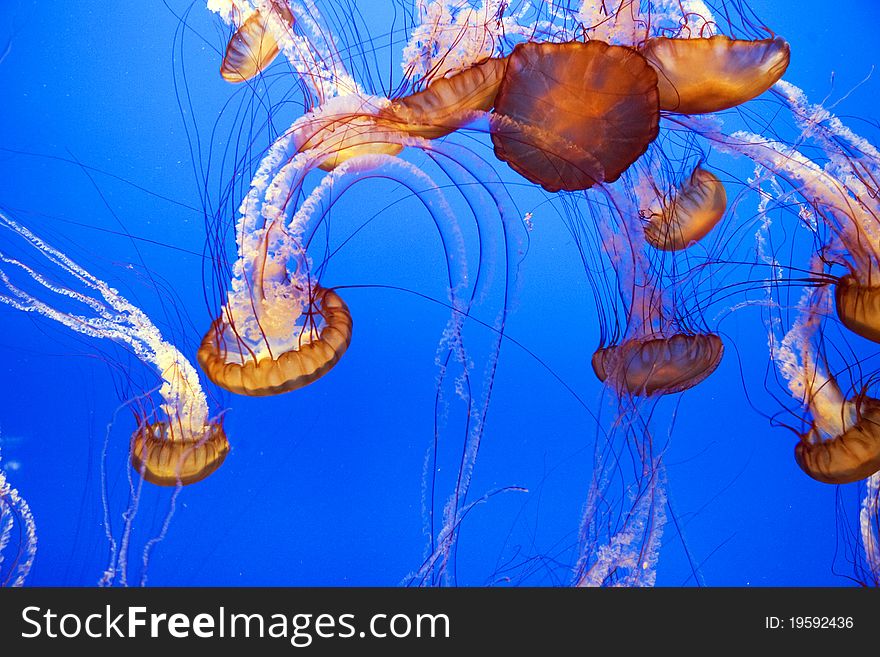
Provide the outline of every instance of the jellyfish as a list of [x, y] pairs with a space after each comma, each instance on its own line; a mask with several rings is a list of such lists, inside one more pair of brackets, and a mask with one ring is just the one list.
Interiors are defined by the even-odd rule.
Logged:
[[229, 451], [229, 444], [222, 425], [218, 423], [209, 424], [206, 428], [204, 436], [195, 441], [176, 440], [173, 425], [166, 421], [160, 421], [141, 425], [132, 437], [132, 464], [136, 472], [142, 473], [145, 480], [158, 486], [184, 486], [203, 480], [220, 467]]
[[8, 586], [19, 587], [23, 585], [32, 567], [37, 549], [37, 537], [34, 519], [27, 502], [7, 480], [5, 472], [0, 467], [0, 587]]
[[481, 114], [492, 109], [507, 68], [508, 58], [491, 57], [444, 77], [436, 78], [423, 90], [399, 97], [379, 113], [382, 121], [393, 124], [396, 129], [406, 134], [427, 139], [438, 139], [462, 127]]
[[389, 98], [368, 94], [359, 89], [329, 98], [297, 120], [290, 129], [298, 152], [323, 151], [329, 154], [318, 163], [319, 168], [330, 171], [351, 158], [373, 154], [397, 155], [408, 145], [417, 147], [419, 142], [408, 138], [437, 139], [463, 127], [491, 110], [507, 67], [507, 58], [491, 57], [454, 71], [448, 71], [445, 77], [432, 77], [420, 90], [414, 82], [408, 92]]
[[[58, 283], [40, 270], [0, 250], [0, 279], [6, 291], [0, 295], [0, 302], [17, 310], [41, 315], [86, 336], [113, 340], [126, 346], [146, 364], [156, 369], [162, 381], [159, 394], [163, 402], [160, 407], [161, 419], [140, 418], [138, 428], [131, 437], [131, 464], [147, 481], [165, 486], [182, 486], [202, 480], [221, 466], [229, 450], [229, 444], [219, 421], [209, 418], [207, 401], [195, 369], [175, 347], [164, 340], [160, 332], [143, 311], [133, 305], [105, 282], [97, 278], [19, 223], [0, 212], [0, 226], [20, 238], [41, 256], [57, 275], [68, 276], [80, 290]], [[24, 289], [14, 278], [19, 275], [57, 303], [50, 303]], [[60, 310], [65, 304], [79, 306], [79, 311]]]
[[870, 397], [861, 397], [845, 400], [834, 382], [830, 380], [822, 382], [808, 404], [814, 417], [814, 426], [796, 446], [795, 459], [804, 472], [818, 481], [835, 484], [848, 483], [865, 479], [880, 471], [880, 401]]
[[[316, 285], [305, 305], [308, 316], [297, 335], [285, 345], [286, 340], [272, 344], [267, 343], [265, 353], [259, 353], [252, 359], [248, 353], [241, 351], [233, 356], [236, 360], [230, 361], [228, 344], [236, 344], [236, 327], [220, 319], [216, 320], [211, 330], [206, 334], [198, 351], [198, 360], [209, 379], [231, 392], [255, 396], [278, 394], [298, 389], [318, 379], [325, 374], [339, 361], [350, 343], [352, 332], [352, 319], [347, 305], [335, 292]], [[273, 346], [279, 355], [275, 357], [272, 352]]]
[[457, 130], [485, 114], [492, 108], [507, 65], [507, 58], [488, 58], [441, 78], [435, 78], [423, 89], [391, 98], [366, 95], [360, 91], [333, 97], [299, 118], [291, 128], [298, 152], [312, 150], [329, 153], [318, 164], [319, 168], [330, 171], [351, 158], [373, 154], [398, 155], [407, 144], [417, 146], [418, 142], [407, 138], [437, 139]]
[[[298, 119], [291, 128], [273, 144], [251, 183], [251, 189], [240, 208], [241, 218], [236, 233], [238, 256], [226, 305], [204, 337], [198, 353], [199, 362], [211, 382], [239, 394], [261, 396], [289, 392], [319, 379], [337, 364], [351, 342], [352, 324], [349, 308], [339, 295], [311, 278], [308, 258], [301, 243], [315, 201], [300, 207], [287, 227], [284, 220], [292, 197], [308, 172], [319, 167], [332, 171], [354, 158], [400, 152], [400, 144], [378, 143], [373, 137], [375, 103], [361, 92], [359, 85], [347, 74], [330, 38], [309, 22], [306, 37], [289, 32], [281, 41], [294, 69], [311, 88], [321, 117], [311, 112]], [[210, 8], [232, 24], [242, 20], [242, 11], [231, 3], [208, 3]], [[320, 191], [330, 192], [329, 181]]]
[[499, 118], [493, 122], [492, 137], [496, 156], [526, 178], [550, 192], [583, 190], [603, 182], [612, 183], [643, 153], [658, 134], [659, 122], [657, 75], [644, 58], [630, 48], [591, 41], [586, 43], [526, 43], [518, 45], [512, 53], [495, 101], [495, 112]]
[[[677, 268], [677, 259], [691, 257], [686, 253], [658, 252], [647, 242], [642, 208], [656, 206], [663, 200], [659, 190], [666, 188], [681, 171], [670, 171], [661, 149], [651, 145], [644, 160], [623, 176], [626, 187], [603, 186], [585, 193], [577, 202], [594, 216], [593, 226], [586, 222], [572, 222], [570, 229], [583, 250], [591, 242], [597, 244], [603, 257], [603, 265], [589, 264], [586, 269], [597, 301], [601, 327], [601, 345], [590, 359], [594, 373], [605, 385], [612, 408], [611, 428], [596, 436], [592, 473], [581, 519], [576, 563], [571, 584], [578, 586], [653, 586], [657, 580], [657, 570], [666, 524], [675, 517], [669, 502], [665, 460], [668, 443], [661, 440], [663, 397], [691, 389], [709, 377], [718, 367], [725, 351], [720, 335], [709, 330], [701, 315], [704, 308], [694, 305], [700, 285], [699, 278], [714, 264], [712, 251], [707, 249], [693, 269]], [[676, 530], [689, 559], [688, 547], [676, 520]], [[700, 582], [699, 567], [691, 561], [692, 575]], [[684, 155], [685, 162], [697, 155], [694, 150]]]
[[626, 391], [632, 394], [671, 394], [684, 391], [697, 385], [705, 379], [719, 366], [723, 353], [723, 342], [718, 335], [711, 333], [673, 333], [668, 336], [654, 337], [655, 333], [639, 338], [630, 338], [619, 344], [598, 348], [592, 358], [592, 367], [597, 377], [617, 389]]
[[259, 9], [252, 10], [248, 7], [242, 7], [241, 24], [229, 40], [220, 70], [221, 76], [230, 83], [240, 83], [251, 79], [263, 71], [272, 63], [279, 53], [278, 41], [272, 33], [279, 29], [290, 31], [293, 25], [293, 17], [285, 0], [273, 0], [264, 8], [265, 14]]
[[681, 250], [689, 247], [706, 236], [722, 218], [727, 206], [727, 198], [723, 184], [714, 174], [698, 166], [693, 171], [690, 177], [675, 193], [671, 198], [665, 200], [656, 211], [652, 211], [644, 228], [646, 241], [654, 248], [671, 251]]
[[[702, 0], [687, 0], [681, 3], [664, 1], [644, 3], [633, 0], [621, 0], [599, 6], [591, 2], [583, 2], [578, 17], [581, 30], [590, 38], [635, 48], [658, 73], [660, 111], [687, 114], [697, 114], [717, 112], [743, 104], [769, 90], [784, 74], [790, 59], [790, 47], [782, 37], [753, 38], [767, 31], [763, 25], [752, 25], [746, 16], [740, 15], [738, 28], [748, 30], [747, 39], [718, 33], [723, 24]], [[720, 17], [725, 8], [717, 10]]]
[[784, 74], [790, 60], [790, 46], [780, 37], [752, 41], [732, 39], [723, 35], [715, 35], [707, 38], [682, 38], [653, 37], [646, 40], [640, 51], [657, 73], [659, 92], [659, 102], [661, 110], [686, 114], [700, 114], [718, 112], [745, 103], [770, 89]]

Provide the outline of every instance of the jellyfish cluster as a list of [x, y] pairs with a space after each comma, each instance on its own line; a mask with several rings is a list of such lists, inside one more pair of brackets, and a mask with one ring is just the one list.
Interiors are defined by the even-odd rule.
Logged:
[[[207, 0], [229, 35], [216, 66], [233, 93], [254, 93], [271, 76], [299, 89], [303, 110], [262, 149], [249, 154], [254, 168], [233, 216], [226, 201], [205, 223], [230, 241], [212, 250], [212, 318], [193, 357], [205, 381], [234, 396], [292, 395], [343, 368], [358, 318], [345, 300], [351, 282], [332, 278], [326, 238], [336, 207], [388, 181], [409, 194], [430, 218], [430, 238], [442, 244], [440, 277], [447, 297], [433, 300], [449, 313], [437, 355], [437, 408], [448, 395], [465, 401], [463, 444], [448, 447], [440, 411], [425, 466], [423, 511], [428, 539], [423, 560], [402, 581], [408, 585], [454, 584], [458, 541], [470, 514], [499, 495], [527, 493], [518, 485], [471, 491], [503, 349], [516, 340], [507, 333], [531, 233], [540, 230], [540, 212], [521, 213], [512, 191], [522, 185], [543, 196], [547, 213], [561, 218], [578, 249], [600, 327], [600, 343], [581, 367], [602, 383], [601, 399], [584, 404], [613, 416], [596, 435], [568, 585], [653, 585], [670, 509], [663, 400], [691, 392], [721, 367], [730, 348], [707, 308], [761, 308], [773, 368], [794, 436], [793, 458], [806, 475], [825, 484], [856, 484], [865, 490], [858, 518], [864, 580], [880, 581], [878, 522], [880, 474], [880, 399], [870, 396], [874, 376], [844, 362], [845, 350], [829, 352], [825, 336], [835, 330], [880, 343], [880, 152], [784, 78], [792, 53], [786, 40], [732, 3], [714, 11], [702, 0], [621, 0], [533, 3], [475, 0], [416, 1], [407, 9], [404, 34], [391, 38], [395, 85], [383, 85], [354, 61], [315, 0]], [[3, 236], [20, 241], [36, 258], [36, 265], [0, 251], [0, 303], [41, 316], [89, 338], [114, 340], [158, 373], [160, 405], [137, 414], [129, 452], [134, 475], [150, 485], [179, 489], [206, 479], [221, 467], [236, 439], [210, 409], [196, 366], [132, 302], [12, 218], [0, 213]], [[731, 255], [728, 247], [747, 230], [754, 241], [751, 279], [713, 290]], [[806, 264], [785, 261], [776, 245], [781, 223], [810, 234], [813, 248]], [[34, 536], [30, 513], [0, 475], [0, 510]], [[564, 306], [542, 321], [538, 333], [577, 344]], [[475, 371], [468, 329], [477, 322], [491, 335], [481, 375]], [[26, 541], [13, 560], [18, 584], [33, 557], [33, 541]], [[754, 175], [743, 181], [726, 172], [728, 159], [750, 161]], [[105, 584], [116, 581], [125, 549], [115, 545]], [[451, 477], [439, 470], [443, 448], [459, 455]], [[785, 115], [790, 135], [754, 117]], [[804, 288], [797, 304], [788, 302], [792, 287]]]

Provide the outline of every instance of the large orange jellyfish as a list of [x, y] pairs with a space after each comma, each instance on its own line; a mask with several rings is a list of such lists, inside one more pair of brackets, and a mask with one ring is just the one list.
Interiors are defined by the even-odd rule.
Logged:
[[[87, 336], [114, 340], [130, 348], [139, 359], [157, 370], [162, 382], [159, 393], [163, 401], [160, 409], [164, 419], [154, 421], [140, 417], [140, 425], [132, 436], [132, 464], [148, 481], [165, 486], [185, 485], [203, 479], [218, 468], [228, 452], [229, 446], [219, 421], [209, 419], [207, 401], [195, 369], [175, 347], [164, 340], [160, 332], [145, 314], [103, 281], [97, 278], [24, 227], [0, 213], [0, 227], [18, 235], [59, 271], [79, 284], [84, 292], [51, 282], [42, 272], [0, 251], [0, 282], [7, 292], [0, 294], [0, 302], [24, 312], [39, 314]], [[80, 312], [59, 310], [18, 285], [13, 278], [14, 273], [25, 277], [58, 303], [71, 302], [80, 308]]]
[[[832, 390], [817, 392], [809, 403], [815, 418], [814, 426], [795, 447], [795, 459], [803, 471], [813, 478], [824, 483], [842, 484], [866, 479], [880, 470], [880, 400], [867, 397], [857, 397], [851, 400], [844, 400], [834, 388], [835, 384], [830, 381], [823, 384]], [[824, 408], [822, 404], [828, 404], [829, 408]], [[820, 395], [823, 401], [816, 401]]]
[[593, 41], [585, 43], [526, 43], [518, 45], [512, 53], [495, 101], [496, 118], [491, 126], [496, 155], [524, 177], [551, 192], [582, 190], [604, 182], [613, 182], [644, 152], [659, 131], [659, 105], [656, 73], [641, 55], [629, 48]]

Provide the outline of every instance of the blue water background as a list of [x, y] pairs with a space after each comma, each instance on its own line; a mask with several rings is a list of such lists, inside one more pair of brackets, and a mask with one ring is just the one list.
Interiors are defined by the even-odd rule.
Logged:
[[[0, 206], [142, 307], [190, 358], [213, 317], [204, 295], [202, 254], [206, 236], [191, 148], [181, 115], [200, 126], [201, 148], [226, 137], [210, 134], [213, 123], [235, 90], [216, 74], [227, 32], [201, 3], [191, 7], [185, 2], [118, 3], [3, 0], [0, 10], [0, 48], [9, 50], [0, 63]], [[221, 469], [208, 480], [181, 492], [167, 537], [154, 549], [148, 573], [150, 585], [397, 585], [424, 557], [423, 468], [433, 436], [437, 346], [449, 314], [443, 307], [405, 292], [364, 288], [344, 292], [355, 319], [355, 339], [339, 366], [315, 385], [277, 398], [245, 399], [211, 390], [213, 412], [228, 408], [225, 425], [234, 449]], [[848, 585], [850, 572], [838, 534], [836, 504], [856, 513], [858, 499], [853, 490], [821, 485], [805, 477], [792, 458], [794, 436], [770, 424], [747, 400], [767, 414], [780, 408], [764, 390], [768, 347], [758, 308], [724, 319], [728, 356], [714, 375], [680, 399], [667, 457], [669, 490], [681, 527], [667, 525], [657, 583], [668, 585], [695, 584], [681, 538], [709, 585]], [[92, 585], [107, 565], [109, 547], [103, 528], [101, 461], [105, 440], [107, 488], [117, 537], [128, 500], [125, 449], [135, 421], [120, 403], [157, 385], [149, 369], [113, 344], [79, 337], [47, 321], [0, 306], [0, 449], [10, 481], [31, 504], [40, 546], [30, 585]], [[589, 477], [597, 423], [535, 358], [505, 343], [472, 488], [472, 499], [501, 486], [522, 486], [530, 492], [498, 495], [469, 514], [461, 536], [455, 582], [566, 584]], [[596, 313], [576, 248], [558, 216], [541, 212], [543, 195], [515, 188], [521, 208], [534, 211], [534, 224], [508, 331], [591, 405], [601, 394], [588, 363], [599, 339]], [[873, 73], [880, 6], [869, 0], [748, 1], [749, 6], [793, 46], [788, 78], [818, 102], [828, 96], [856, 130], [870, 133], [880, 87]], [[444, 299], [443, 250], [428, 217], [406, 204], [385, 211], [341, 250], [326, 274], [329, 285], [392, 284]], [[170, 507], [170, 492], [149, 490], [143, 496], [135, 524], [138, 543], [130, 558], [132, 578], [138, 581], [143, 538], [155, 535]], [[378, 211], [388, 185], [355, 186], [338, 230], [356, 228], [361, 204]], [[452, 400], [444, 436], [450, 454], [463, 438], [461, 406]], [[479, 382], [492, 333], [472, 324], [468, 334], [479, 362], [473, 377]], [[388, 20], [384, 2], [359, 3], [377, 26]], [[190, 104], [172, 79], [181, 57], [185, 60]], [[296, 117], [295, 107], [279, 109], [280, 129]], [[175, 32], [186, 29], [185, 51], [175, 51]], [[874, 352], [854, 337], [861, 354]]]

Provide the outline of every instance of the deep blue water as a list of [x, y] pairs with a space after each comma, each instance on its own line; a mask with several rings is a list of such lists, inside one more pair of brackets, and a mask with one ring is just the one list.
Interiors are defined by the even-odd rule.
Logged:
[[[334, 212], [336, 245], [374, 214], [378, 216], [339, 249], [324, 275], [328, 285], [355, 286], [343, 292], [356, 323], [353, 344], [339, 365], [321, 381], [294, 393], [262, 399], [237, 398], [207, 384], [214, 413], [228, 408], [224, 425], [234, 448], [219, 472], [180, 493], [166, 538], [151, 553], [150, 585], [395, 585], [420, 566], [427, 541], [423, 509], [425, 459], [434, 437], [438, 344], [449, 315], [444, 307], [405, 290], [444, 300], [444, 250], [429, 218], [411, 201], [383, 209], [395, 188], [377, 180], [357, 185]], [[126, 3], [3, 0], [0, 17], [0, 207], [135, 302], [191, 358], [216, 309], [211, 290], [205, 295], [203, 198], [218, 199], [227, 169], [219, 159], [245, 92], [224, 82], [216, 72], [228, 32], [200, 2]], [[588, 362], [599, 340], [597, 315], [578, 249], [544, 193], [523, 185], [510, 186], [518, 208], [534, 215], [505, 332], [517, 341], [503, 343], [470, 498], [507, 486], [529, 490], [495, 495], [469, 513], [462, 527], [454, 581], [463, 584], [568, 584], [596, 438], [609, 410]], [[718, 371], [697, 388], [660, 404], [657, 433], [668, 437], [668, 493], [678, 525], [668, 523], [657, 569], [659, 585], [694, 585], [694, 565], [706, 585], [850, 585], [852, 572], [840, 528], [841, 512], [852, 521], [859, 507], [856, 488], [821, 485], [802, 474], [792, 458], [794, 434], [769, 424], [785, 392], [768, 380], [767, 335], [757, 307], [726, 314], [735, 297], [707, 311], [708, 322], [719, 316], [728, 354]], [[102, 460], [114, 534], [118, 537], [128, 499], [127, 445], [136, 422], [121, 403], [156, 386], [152, 372], [113, 343], [85, 338], [43, 319], [0, 306], [0, 449], [9, 480], [30, 503], [40, 545], [29, 585], [95, 585], [109, 560], [102, 504]], [[880, 6], [870, 0], [749, 2], [745, 3], [793, 47], [787, 79], [830, 106], [857, 131], [876, 137], [878, 84], [872, 73]], [[157, 533], [171, 506], [171, 492], [149, 488], [139, 503], [129, 577], [139, 582], [143, 542]], [[463, 406], [450, 396], [441, 439], [438, 509], [448, 494], [465, 432]], [[475, 384], [481, 387], [494, 333], [475, 321], [466, 326]], [[271, 100], [280, 131], [299, 113], [283, 77], [275, 76], [263, 97]], [[385, 2], [359, 3], [377, 31], [391, 19]], [[848, 344], [869, 370], [875, 350], [854, 336]], [[477, 315], [491, 326], [498, 306], [498, 284]], [[753, 230], [741, 229], [743, 253], [753, 247]], [[744, 180], [751, 168], [739, 162], [730, 174]], [[755, 212], [753, 200], [738, 213], [742, 224]], [[476, 133], [486, 156], [491, 158], [487, 135]], [[206, 153], [215, 151], [205, 189]], [[233, 213], [241, 195], [233, 194], [226, 213]], [[516, 177], [496, 162], [506, 181]], [[500, 259], [486, 252], [487, 267]]]

